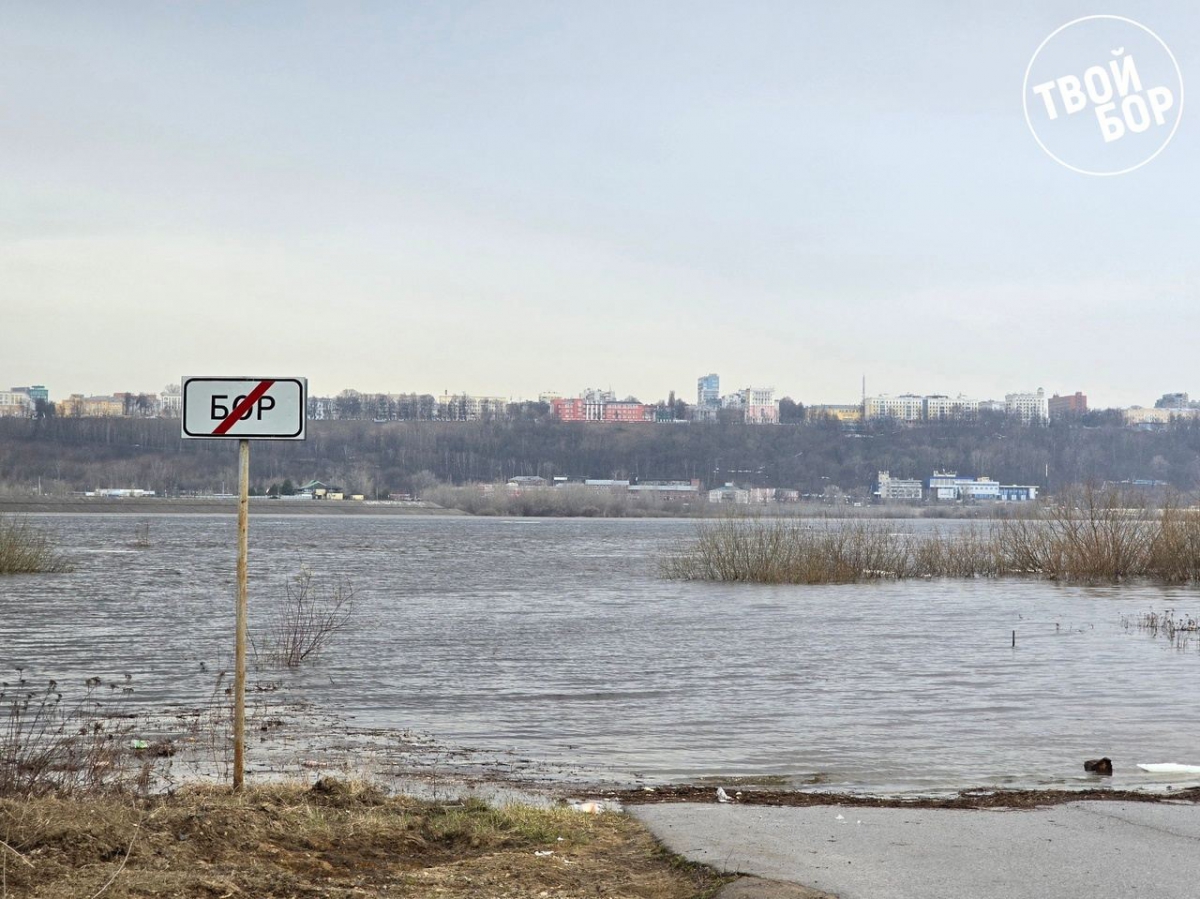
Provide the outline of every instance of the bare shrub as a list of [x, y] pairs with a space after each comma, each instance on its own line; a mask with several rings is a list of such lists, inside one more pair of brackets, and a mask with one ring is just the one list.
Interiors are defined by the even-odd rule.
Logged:
[[997, 530], [996, 539], [1012, 573], [1031, 574], [1055, 580], [1117, 583], [1131, 578], [1151, 580], [1160, 583], [1193, 583], [1200, 579], [1200, 511], [1180, 508], [1171, 497], [1159, 508], [1152, 508], [1140, 494], [1114, 490], [1084, 488], [1062, 494], [1056, 503], [1041, 505], [1034, 520], [1004, 522]]
[[257, 661], [273, 666], [294, 668], [320, 653], [349, 622], [353, 614], [355, 592], [350, 583], [340, 578], [324, 581], [316, 579], [309, 568], [303, 566], [299, 573], [285, 582], [285, 591], [270, 611], [262, 643], [255, 642], [254, 648]]
[[101, 680], [93, 677], [87, 681], [84, 698], [67, 704], [53, 679], [44, 688], [34, 689], [19, 669], [16, 684], [4, 684], [0, 696], [0, 796], [20, 796], [82, 794], [116, 786], [125, 772], [120, 763], [124, 750], [123, 742], [131, 732], [129, 727], [103, 717], [94, 694]]
[[69, 571], [71, 566], [55, 549], [49, 536], [22, 519], [11, 519], [0, 515], [0, 574], [51, 573]]

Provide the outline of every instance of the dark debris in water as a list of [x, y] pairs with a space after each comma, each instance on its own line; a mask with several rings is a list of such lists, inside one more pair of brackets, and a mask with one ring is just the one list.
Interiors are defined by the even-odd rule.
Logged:
[[[987, 809], [1028, 809], [1082, 801], [1113, 801], [1151, 803], [1164, 801], [1200, 803], [1200, 786], [1163, 793], [1098, 789], [1076, 790], [970, 790], [951, 797], [882, 797], [859, 794], [847, 794], [785, 790], [741, 790], [734, 799], [737, 804], [787, 807], [832, 806], [894, 808]], [[704, 785], [656, 786], [653, 790], [635, 789], [608, 792], [605, 796], [617, 799], [626, 804], [654, 804], [676, 802], [717, 802], [714, 788]]]

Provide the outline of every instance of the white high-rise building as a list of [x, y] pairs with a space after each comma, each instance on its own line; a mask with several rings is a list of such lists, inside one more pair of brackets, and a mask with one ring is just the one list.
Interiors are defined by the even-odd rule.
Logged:
[[746, 387], [739, 392], [742, 399], [741, 406], [746, 424], [779, 424], [779, 412], [778, 403], [774, 399], [774, 388], [760, 388]]
[[980, 402], [961, 395], [953, 398], [942, 395], [932, 395], [924, 397], [925, 405], [925, 418], [931, 420], [973, 420], [978, 416]]
[[902, 421], [919, 421], [923, 419], [925, 397], [909, 394], [899, 396], [882, 395], [866, 398], [864, 402], [864, 416], [869, 419], [892, 419]]
[[1005, 395], [1005, 412], [1010, 415], [1017, 416], [1025, 423], [1038, 422], [1045, 422], [1049, 420], [1048, 400], [1043, 389], [1039, 388], [1035, 393], [1013, 393]]

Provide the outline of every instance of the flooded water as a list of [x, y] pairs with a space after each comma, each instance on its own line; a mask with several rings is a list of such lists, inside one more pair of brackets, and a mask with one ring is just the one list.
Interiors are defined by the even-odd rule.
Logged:
[[[914, 582], [810, 587], [665, 582], [656, 576], [656, 558], [695, 532], [689, 521], [255, 516], [251, 526], [251, 623], [301, 566], [347, 578], [357, 591], [355, 616], [328, 653], [286, 679], [291, 696], [348, 717], [360, 726], [418, 730], [451, 744], [523, 754], [585, 779], [777, 778], [786, 784], [883, 791], [1083, 784], [1082, 760], [1107, 754], [1115, 760], [1114, 786], [1164, 784], [1132, 769], [1142, 762], [1200, 763], [1200, 654], [1122, 627], [1121, 616], [1152, 610], [1200, 615], [1200, 593], [1186, 589], [1065, 587], [1029, 581]], [[73, 685], [94, 674], [121, 687], [129, 673], [134, 692], [121, 700], [158, 709], [204, 699], [231, 652], [236, 524], [230, 516], [39, 516], [33, 522], [56, 533], [77, 567], [71, 574], [0, 578], [0, 666]], [[133, 545], [148, 519], [149, 547]]]

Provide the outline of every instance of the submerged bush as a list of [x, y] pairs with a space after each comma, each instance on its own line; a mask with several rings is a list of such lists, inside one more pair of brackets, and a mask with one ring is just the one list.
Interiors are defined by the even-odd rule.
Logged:
[[70, 567], [66, 560], [56, 551], [48, 535], [32, 526], [24, 519], [11, 519], [0, 516], [0, 575], [67, 571]]
[[353, 612], [355, 592], [350, 583], [341, 579], [317, 580], [309, 568], [303, 566], [299, 573], [285, 583], [285, 591], [270, 610], [269, 617], [261, 642], [255, 640], [254, 647], [258, 662], [269, 666], [295, 668], [327, 647], [337, 633], [349, 624]]
[[664, 576], [676, 579], [816, 584], [924, 576], [965, 576], [991, 571], [995, 564], [988, 540], [973, 529], [949, 537], [938, 532], [917, 536], [885, 523], [864, 521], [812, 523], [773, 519], [726, 519], [701, 525], [695, 543], [663, 560], [661, 569]]
[[787, 520], [729, 519], [700, 526], [695, 542], [661, 561], [661, 572], [667, 578], [772, 583], [849, 583], [880, 578], [1032, 576], [1065, 581], [1118, 583], [1130, 578], [1173, 584], [1200, 583], [1200, 510], [1167, 505], [1153, 510], [1140, 498], [1115, 491], [1085, 490], [1062, 496], [1057, 504], [1040, 506], [1033, 519], [1001, 521], [948, 534], [937, 531], [917, 533], [879, 522], [822, 522], [815, 524]]

